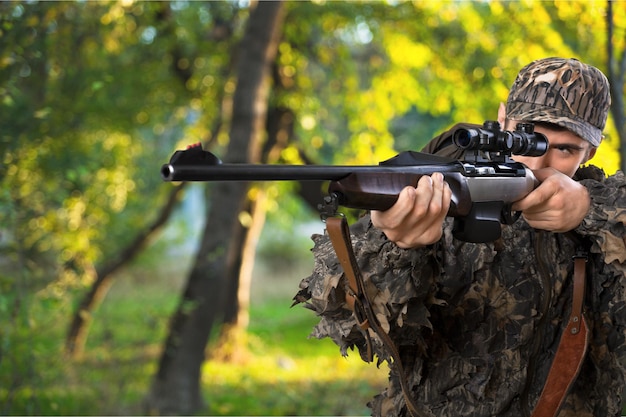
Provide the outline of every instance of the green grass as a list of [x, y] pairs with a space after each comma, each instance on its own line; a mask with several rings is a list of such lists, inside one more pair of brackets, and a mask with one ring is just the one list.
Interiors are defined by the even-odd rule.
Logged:
[[[84, 356], [80, 361], [70, 361], [63, 356], [63, 342], [72, 309], [66, 298], [43, 293], [29, 294], [18, 308], [21, 313], [0, 322], [0, 415], [141, 415], [145, 413], [141, 406], [155, 372], [162, 343], [167, 333], [167, 323], [176, 306], [180, 292], [181, 279], [168, 272], [157, 274], [134, 268], [118, 278], [100, 308], [95, 312]], [[209, 415], [369, 415], [366, 403], [385, 386], [386, 370], [362, 362], [355, 351], [345, 359], [331, 340], [307, 338], [317, 320], [314, 313], [300, 306], [290, 308], [291, 298], [298, 288], [298, 280], [306, 274], [301, 270], [285, 271], [286, 278], [266, 273], [260, 268], [254, 282], [249, 331], [241, 337], [237, 355], [228, 363], [211, 358], [203, 366], [202, 392], [208, 407], [197, 414]]]
[[205, 414], [220, 415], [303, 415], [315, 416], [370, 415], [366, 404], [386, 385], [387, 369], [384, 365], [379, 369], [373, 364], [365, 364], [356, 352], [351, 352], [348, 357], [342, 357], [337, 346], [328, 339], [318, 340], [309, 336], [318, 320], [314, 313], [300, 305], [290, 307], [293, 295], [297, 292], [299, 277], [304, 277], [308, 271], [306, 265], [282, 265], [283, 271], [278, 275], [274, 264], [267, 271], [262, 264], [256, 269], [264, 278], [253, 281], [252, 292], [256, 297], [252, 299], [248, 332], [243, 338], [244, 351], [231, 363], [208, 360], [203, 369], [203, 384], [205, 396], [209, 403]]
[[206, 398], [211, 399], [210, 412], [219, 415], [369, 415], [366, 404], [384, 385], [386, 378], [385, 369], [378, 369], [372, 364], [363, 363], [355, 351], [345, 359], [341, 356], [337, 347], [329, 340], [306, 339], [316, 320], [312, 314], [301, 307], [295, 307], [289, 311], [274, 304], [266, 305], [252, 309], [253, 319], [246, 342], [248, 353], [234, 363], [207, 362], [203, 370]]

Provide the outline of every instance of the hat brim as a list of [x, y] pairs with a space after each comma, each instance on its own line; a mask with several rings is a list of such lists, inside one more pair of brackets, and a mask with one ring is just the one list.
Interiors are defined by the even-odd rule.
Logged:
[[530, 122], [543, 122], [555, 124], [563, 127], [571, 131], [596, 147], [600, 145], [602, 138], [602, 131], [598, 128], [579, 118], [572, 114], [566, 114], [561, 110], [553, 108], [555, 107], [543, 106], [535, 103], [519, 102], [508, 102], [506, 108], [506, 115], [508, 119]]

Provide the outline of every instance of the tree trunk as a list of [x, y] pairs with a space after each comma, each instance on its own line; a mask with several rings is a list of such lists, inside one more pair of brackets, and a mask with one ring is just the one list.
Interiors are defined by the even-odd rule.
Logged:
[[[248, 200], [246, 210], [249, 214], [249, 223], [248, 232], [241, 251], [241, 265], [239, 271], [232, 271], [233, 275], [228, 277], [228, 284], [222, 328], [215, 348], [211, 352], [211, 358], [225, 361], [232, 360], [236, 361], [242, 348], [240, 341], [243, 334], [249, 323], [249, 311], [251, 296], [251, 287], [257, 246], [265, 221], [267, 196], [262, 186], [255, 190], [254, 201]], [[292, 110], [285, 108], [274, 108], [269, 113], [267, 120], [267, 140], [263, 146], [261, 162], [267, 164], [275, 163], [280, 155], [294, 135], [294, 123], [295, 119]]]
[[621, 55], [618, 60], [615, 55], [613, 40], [613, 35], [614, 23], [612, 7], [612, 1], [607, 1], [607, 37], [608, 77], [611, 88], [612, 101], [610, 110], [618, 133], [619, 139], [620, 169], [626, 173], [626, 105], [624, 102], [624, 93], [626, 66], [626, 49], [621, 51]]
[[[207, 206], [207, 219], [200, 245], [179, 306], [172, 319], [157, 373], [146, 401], [147, 411], [152, 414], [191, 414], [203, 406], [200, 390], [200, 371], [204, 358], [204, 351], [212, 331], [223, 317], [225, 306], [224, 299], [227, 292], [227, 278], [240, 268], [242, 243], [247, 232], [237, 217], [245, 206], [248, 185], [240, 182], [217, 182], [211, 190], [212, 201]], [[237, 85], [234, 96], [229, 146], [224, 161], [229, 162], [259, 162], [262, 135], [264, 131], [269, 87], [268, 79], [269, 69], [277, 50], [279, 31], [282, 25], [283, 7], [282, 2], [259, 2], [251, 12], [241, 47], [237, 69]]]

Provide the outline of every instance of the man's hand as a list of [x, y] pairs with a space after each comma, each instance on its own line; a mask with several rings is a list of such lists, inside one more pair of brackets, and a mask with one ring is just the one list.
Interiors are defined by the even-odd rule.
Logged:
[[442, 174], [434, 173], [430, 176], [424, 176], [420, 178], [416, 187], [405, 187], [401, 192], [396, 203], [386, 211], [371, 211], [371, 218], [373, 225], [383, 231], [388, 238], [402, 248], [410, 248], [424, 246], [434, 243], [440, 239], [443, 231], [442, 225], [450, 206], [452, 193]]
[[590, 198], [586, 188], [566, 175], [552, 168], [544, 168], [533, 171], [536, 177], [541, 183], [538, 187], [524, 198], [514, 203], [511, 208], [515, 211], [521, 211], [523, 216], [530, 226], [538, 229], [556, 232], [566, 232], [574, 229], [582, 222], [590, 207]]

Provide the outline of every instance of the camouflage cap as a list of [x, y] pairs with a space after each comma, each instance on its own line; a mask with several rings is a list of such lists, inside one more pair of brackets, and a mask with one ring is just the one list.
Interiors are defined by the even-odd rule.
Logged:
[[574, 59], [554, 58], [536, 60], [521, 69], [511, 89], [507, 100], [506, 113], [508, 119], [521, 121], [554, 123], [575, 133], [595, 146], [600, 144], [611, 100], [608, 80], [600, 70]]

